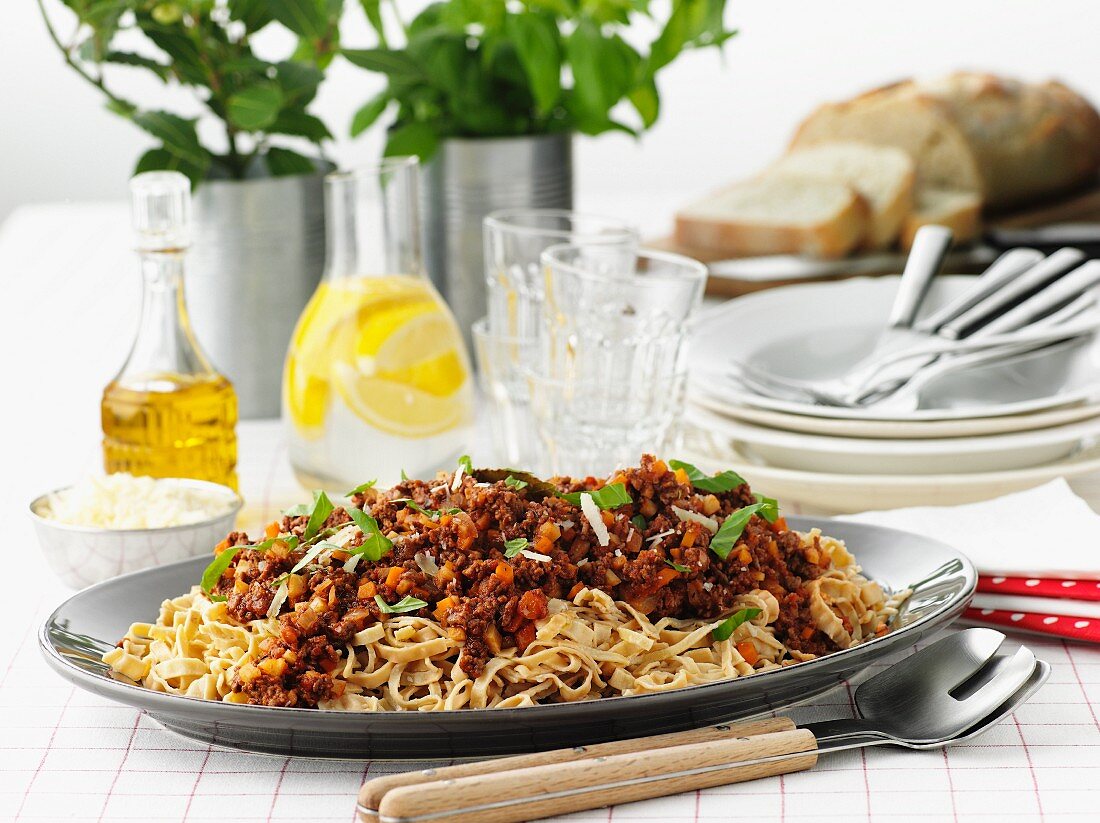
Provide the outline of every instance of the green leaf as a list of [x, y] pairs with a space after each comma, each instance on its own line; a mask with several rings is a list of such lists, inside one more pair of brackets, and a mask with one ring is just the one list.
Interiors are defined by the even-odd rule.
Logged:
[[605, 36], [597, 25], [589, 19], [582, 19], [567, 41], [566, 51], [574, 76], [573, 93], [570, 100], [580, 115], [594, 122], [609, 122], [609, 111], [634, 87], [640, 60], [638, 54], [617, 35]]
[[510, 474], [505, 478], [504, 483], [506, 486], [517, 490], [523, 489], [529, 485], [526, 481], [521, 480]]
[[359, 485], [345, 493], [344, 497], [352, 497], [353, 495], [360, 494], [365, 491], [374, 487], [377, 483], [377, 479], [372, 479]]
[[688, 573], [691, 571], [690, 567], [670, 561], [666, 559], [664, 563], [668, 566], [681, 573]]
[[673, 459], [669, 461], [669, 466], [674, 469], [683, 469], [696, 489], [716, 493], [731, 491], [745, 483], [744, 479], [735, 472], [727, 470], [709, 477], [692, 464]]
[[651, 45], [650, 53], [647, 63], [647, 70], [650, 76], [673, 61], [680, 53], [689, 40], [700, 33], [706, 20], [709, 0], [673, 0], [672, 11], [658, 38]]
[[576, 506], [581, 506], [581, 494], [589, 494], [598, 507], [602, 510], [607, 510], [631, 503], [632, 499], [622, 483], [615, 483], [591, 492], [578, 492], [562, 494], [561, 497]]
[[640, 116], [644, 128], [650, 128], [655, 124], [659, 116], [660, 104], [659, 94], [655, 83], [651, 79], [629, 91], [628, 98]]
[[358, 50], [344, 49], [340, 52], [347, 59], [355, 65], [368, 70], [384, 74], [392, 79], [411, 81], [424, 80], [424, 75], [419, 65], [414, 59], [404, 52], [387, 49], [364, 49]]
[[507, 18], [507, 32], [514, 43], [521, 63], [530, 83], [530, 87], [539, 112], [545, 114], [558, 104], [561, 94], [561, 60], [560, 35], [556, 21], [552, 15], [528, 13], [511, 14]]
[[198, 139], [195, 122], [166, 112], [158, 111], [149, 111], [132, 114], [132, 119], [137, 125], [160, 140], [164, 148], [182, 161], [205, 171], [210, 161], [209, 155], [201, 146]]
[[320, 531], [330, 514], [335, 510], [331, 501], [323, 490], [316, 490], [313, 494], [313, 503], [307, 525], [302, 537], [304, 541], [308, 541]]
[[275, 121], [265, 130], [269, 133], [283, 134], [303, 137], [313, 142], [318, 143], [326, 139], [332, 139], [332, 135], [324, 124], [319, 118], [304, 112], [296, 110], [287, 110], [279, 113]]
[[738, 627], [744, 623], [757, 617], [762, 611], [758, 608], [748, 608], [737, 611], [728, 617], [717, 627], [712, 632], [712, 636], [715, 641], [720, 641], [728, 639]]
[[164, 148], [155, 148], [147, 151], [139, 159], [134, 170], [134, 175], [149, 171], [177, 171], [186, 175], [194, 187], [203, 179], [205, 172], [205, 167], [197, 166], [181, 158]]
[[203, 56], [195, 40], [185, 34], [179, 26], [166, 27], [159, 24], [148, 14], [139, 14], [135, 17], [139, 27], [153, 43], [169, 57], [172, 71], [182, 82], [194, 85], [209, 86], [210, 76], [203, 62]]
[[201, 580], [201, 587], [204, 592], [210, 593], [239, 552], [248, 547], [239, 545], [230, 547], [220, 552], [206, 568], [203, 573]]
[[709, 548], [723, 560], [727, 559], [737, 541], [740, 537], [751, 518], [755, 514], [760, 514], [767, 519], [767, 513], [773, 511], [777, 514], [777, 508], [774, 500], [768, 499], [768, 502], [761, 501], [742, 508], [732, 513], [724, 520], [719, 529], [710, 542]]
[[227, 114], [230, 121], [239, 128], [249, 131], [257, 131], [264, 130], [275, 122], [284, 101], [283, 93], [279, 86], [273, 83], [263, 83], [248, 87], [230, 97], [227, 106]]
[[316, 173], [317, 169], [316, 164], [308, 158], [298, 153], [288, 149], [276, 147], [272, 147], [267, 150], [265, 157], [266, 164], [271, 174], [275, 176], [290, 176]]
[[268, 9], [273, 17], [294, 33], [307, 38], [318, 39], [326, 34], [328, 27], [328, 18], [323, 0], [267, 0]]
[[356, 137], [372, 126], [385, 111], [391, 102], [391, 98], [388, 92], [383, 92], [370, 100], [355, 112], [352, 122], [350, 131], [351, 137]]
[[649, 527], [645, 517], [643, 515], [639, 514], [632, 517], [630, 521], [635, 528], [642, 532], [643, 532]]
[[513, 558], [528, 547], [530, 541], [525, 537], [518, 537], [504, 542], [505, 550], [503, 555], [507, 558]]
[[170, 75], [170, 67], [153, 59], [129, 52], [117, 51], [108, 51], [103, 58], [103, 62], [143, 68], [150, 70], [161, 80], [167, 80]]
[[774, 523], [779, 517], [779, 508], [777, 500], [760, 494], [753, 494], [758, 503], [761, 507], [758, 513], [770, 523]]
[[458, 459], [458, 463], [462, 468], [466, 475], [474, 475], [474, 470], [471, 459], [468, 454], [463, 454]]
[[435, 154], [438, 144], [438, 136], [434, 128], [431, 124], [420, 122], [410, 122], [391, 130], [383, 154], [388, 157], [397, 157], [416, 156], [425, 161]]
[[296, 61], [288, 60], [275, 64], [276, 73], [274, 78], [284, 93], [285, 105], [304, 108], [312, 102], [324, 77], [323, 72], [317, 67]]
[[274, 19], [269, 9], [270, 3], [266, 0], [227, 0], [228, 11], [231, 19], [236, 20], [244, 24], [247, 31], [253, 33], [258, 31], [267, 25]]
[[392, 549], [393, 544], [391, 540], [381, 533], [380, 527], [376, 520], [365, 512], [354, 507], [346, 509], [349, 515], [364, 534], [366, 538], [361, 546], [348, 550], [354, 553], [364, 555], [369, 561], [378, 561]]
[[311, 511], [311, 507], [306, 504], [298, 504], [284, 511], [284, 516], [295, 517], [309, 515]]
[[390, 614], [397, 614], [417, 611], [428, 606], [427, 602], [407, 595], [399, 601], [391, 606], [384, 601], [380, 595], [375, 595], [375, 600], [379, 608], [383, 613]]
[[381, 12], [381, 0], [360, 0], [360, 4], [371, 26], [377, 35], [382, 46], [387, 47], [387, 38]]

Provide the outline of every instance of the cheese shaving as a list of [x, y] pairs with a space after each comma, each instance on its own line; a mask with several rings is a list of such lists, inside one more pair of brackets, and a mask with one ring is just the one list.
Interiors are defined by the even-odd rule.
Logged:
[[520, 554], [529, 559], [541, 562], [551, 562], [552, 558], [550, 556], [530, 550], [522, 550]]
[[674, 505], [671, 508], [681, 521], [694, 523], [704, 526], [712, 535], [718, 532], [719, 525], [716, 520], [700, 513], [684, 509]]
[[456, 491], [460, 488], [464, 474], [464, 465], [460, 463], [456, 472], [455, 472], [451, 487], [451, 491]]
[[104, 476], [94, 476], [49, 496], [37, 512], [42, 517], [65, 524], [118, 530], [164, 528], [189, 524], [209, 520], [227, 512], [235, 502], [227, 489], [223, 494], [212, 490], [185, 487], [173, 479], [157, 479], [118, 473]]
[[278, 588], [274, 596], [267, 612], [267, 617], [272, 618], [277, 617], [282, 606], [288, 596], [288, 586], [285, 581]]
[[582, 512], [592, 528], [601, 546], [605, 546], [609, 545], [609, 533], [607, 528], [602, 519], [601, 513], [597, 505], [589, 493], [580, 493], [580, 499]]

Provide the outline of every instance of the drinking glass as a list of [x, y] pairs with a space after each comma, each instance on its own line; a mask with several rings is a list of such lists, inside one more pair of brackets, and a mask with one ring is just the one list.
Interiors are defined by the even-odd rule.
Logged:
[[547, 247], [563, 243], [634, 248], [638, 243], [638, 232], [634, 226], [616, 219], [555, 209], [511, 209], [492, 212], [483, 221], [483, 232], [488, 303], [487, 328], [490, 333], [507, 337], [532, 338], [539, 335], [542, 314], [543, 284], [540, 256]]
[[488, 318], [481, 318], [473, 324], [472, 329], [479, 384], [488, 412], [488, 423], [496, 459], [504, 466], [526, 470], [538, 470], [542, 463], [538, 437], [531, 414], [529, 387], [523, 371], [524, 365], [529, 359], [529, 351], [534, 344], [532, 340], [513, 336], [500, 335], [489, 332]]
[[661, 450], [683, 408], [686, 382], [686, 322], [690, 312], [700, 305], [706, 278], [705, 265], [680, 255], [644, 250], [564, 244], [548, 248], [541, 257], [545, 276], [541, 334], [528, 354], [526, 375], [531, 398], [531, 407], [548, 466], [542, 468], [558, 474], [601, 475], [622, 464], [634, 463], [642, 452]]

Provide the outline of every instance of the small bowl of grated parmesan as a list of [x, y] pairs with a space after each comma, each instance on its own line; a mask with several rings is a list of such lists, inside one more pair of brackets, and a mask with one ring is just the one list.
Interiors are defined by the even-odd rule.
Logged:
[[51, 568], [68, 585], [79, 588], [125, 573], [206, 553], [232, 529], [243, 500], [232, 489], [215, 483], [191, 479], [136, 477], [127, 473], [88, 477], [77, 484], [42, 495], [30, 503], [30, 513], [40, 545]]

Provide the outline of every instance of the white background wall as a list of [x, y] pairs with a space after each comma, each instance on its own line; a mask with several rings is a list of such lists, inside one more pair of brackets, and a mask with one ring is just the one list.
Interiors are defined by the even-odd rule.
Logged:
[[[876, 0], [731, 0], [727, 19], [743, 32], [727, 45], [725, 61], [712, 52], [688, 54], [670, 68], [662, 78], [663, 110], [658, 127], [638, 141], [620, 134], [581, 140], [578, 146], [578, 204], [580, 208], [630, 216], [652, 233], [663, 230], [676, 206], [726, 180], [752, 173], [782, 148], [796, 122], [816, 103], [912, 74], [927, 75], [964, 67], [986, 69], [1036, 79], [1056, 76], [1100, 103], [1100, 48], [1097, 44], [1100, 4], [1097, 0], [938, 0], [911, 3]], [[0, 35], [0, 219], [25, 202], [122, 198], [133, 162], [150, 141], [133, 126], [103, 109], [101, 96], [66, 67], [47, 37], [34, 0], [6, 0]], [[351, 114], [381, 84], [377, 78], [339, 61], [323, 87], [316, 109], [341, 140], [332, 153], [345, 166], [376, 157], [381, 142], [378, 129], [354, 142], [345, 137]], [[159, 85], [122, 68], [116, 77], [119, 90], [154, 106], [165, 93]], [[354, 46], [373, 45], [357, 4], [349, 0], [344, 43]], [[169, 94], [159, 105], [175, 100], [186, 105], [186, 94]], [[402, 7], [419, 7], [421, 0], [401, 0]]]

